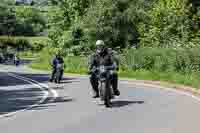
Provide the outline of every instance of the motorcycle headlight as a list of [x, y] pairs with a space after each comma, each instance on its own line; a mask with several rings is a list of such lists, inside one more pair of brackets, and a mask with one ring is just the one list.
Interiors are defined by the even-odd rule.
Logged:
[[113, 70], [110, 70], [110, 71], [111, 76], [114, 72]]
[[62, 68], [64, 66], [61, 64], [57, 64], [57, 68]]
[[104, 66], [100, 66], [100, 72], [105, 72], [105, 67]]

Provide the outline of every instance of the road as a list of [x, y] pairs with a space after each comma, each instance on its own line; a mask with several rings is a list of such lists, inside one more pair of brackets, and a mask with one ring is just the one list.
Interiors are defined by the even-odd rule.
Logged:
[[121, 96], [113, 100], [113, 108], [106, 108], [97, 100], [91, 99], [91, 88], [89, 84], [88, 78], [83, 76], [79, 77], [75, 76], [66, 76], [61, 84], [57, 85], [48, 82], [48, 73], [40, 71], [28, 71], [25, 67], [0, 66], [0, 129], [1, 133], [199, 133], [200, 109], [200, 100], [196, 97], [189, 96], [178, 92], [139, 85], [135, 85], [127, 81], [120, 81], [119, 86], [121, 92]]

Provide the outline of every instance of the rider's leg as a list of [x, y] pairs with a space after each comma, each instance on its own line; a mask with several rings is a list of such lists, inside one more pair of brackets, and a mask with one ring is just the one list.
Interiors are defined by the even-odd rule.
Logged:
[[96, 98], [99, 97], [99, 92], [98, 87], [99, 85], [98, 80], [95, 74], [91, 74], [90, 78], [90, 82], [92, 86], [92, 88], [95, 93], [96, 94], [92, 97]]
[[59, 80], [62, 80], [64, 72], [63, 68], [61, 71], [61, 74], [59, 78], [61, 79]]
[[50, 82], [52, 82], [55, 76], [56, 72], [56, 68], [53, 68], [50, 80]]
[[116, 73], [114, 73], [112, 77], [112, 87], [115, 95], [118, 96], [120, 95], [120, 91], [118, 89], [118, 74]]

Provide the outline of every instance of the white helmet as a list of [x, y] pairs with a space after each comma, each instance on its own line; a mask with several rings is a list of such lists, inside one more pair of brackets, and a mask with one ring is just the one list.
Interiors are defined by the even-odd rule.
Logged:
[[103, 40], [97, 40], [96, 42], [96, 46], [104, 46], [105, 44]]

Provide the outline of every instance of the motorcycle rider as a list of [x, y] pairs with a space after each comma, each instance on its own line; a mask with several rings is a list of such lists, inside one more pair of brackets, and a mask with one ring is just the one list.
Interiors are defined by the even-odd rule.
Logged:
[[[51, 63], [52, 68], [52, 72], [51, 77], [49, 81], [52, 82], [53, 82], [53, 80], [55, 76], [57, 68], [57, 65], [60, 64], [64, 64], [64, 60], [63, 59], [59, 53], [58, 52], [52, 60]], [[63, 74], [63, 72], [64, 70], [62, 68], [61, 72], [62, 70], [61, 75], [62, 73], [61, 78]]]
[[[95, 93], [96, 94], [92, 97], [94, 98], [98, 98], [99, 96], [99, 92], [98, 88], [99, 84], [98, 79], [96, 75], [96, 71], [92, 71], [94, 70], [101, 65], [110, 66], [115, 65], [116, 67], [114, 68], [118, 69], [118, 64], [115, 59], [114, 59], [112, 54], [110, 53], [108, 48], [105, 47], [105, 44], [103, 40], [97, 40], [96, 45], [96, 52], [93, 54], [91, 56], [89, 60], [89, 68], [90, 80], [91, 85]], [[118, 96], [120, 95], [120, 91], [118, 89], [118, 74], [116, 73], [115, 72], [112, 76], [112, 80], [111, 82], [113, 90], [115, 95]]]

